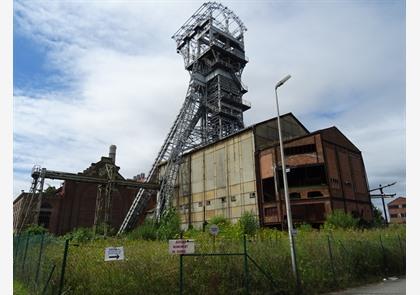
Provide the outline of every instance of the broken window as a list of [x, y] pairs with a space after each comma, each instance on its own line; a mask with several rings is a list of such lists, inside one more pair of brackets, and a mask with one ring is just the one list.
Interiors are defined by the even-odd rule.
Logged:
[[316, 152], [316, 145], [314, 144], [310, 144], [306, 145], [296, 146], [292, 147], [288, 147], [284, 149], [284, 153], [289, 156], [291, 155], [295, 155], [308, 153], [312, 153]]
[[[326, 178], [325, 169], [324, 165], [311, 165], [313, 166], [295, 167], [291, 167], [289, 172], [287, 174], [288, 183], [289, 187], [300, 187], [304, 186], [325, 185], [326, 183]], [[283, 188], [283, 180], [281, 168], [277, 171], [280, 188]]]
[[289, 194], [289, 198], [292, 199], [300, 199], [301, 197], [301, 196], [300, 192], [293, 192]]
[[278, 212], [277, 213], [277, 209], [276, 207], [273, 207], [269, 208], [265, 208], [265, 216], [277, 216]]
[[275, 190], [274, 177], [270, 177], [272, 178], [267, 178], [262, 180], [262, 182], [263, 198], [264, 202], [274, 202], [276, 199]]
[[323, 196], [322, 192], [318, 191], [311, 191], [307, 193], [307, 197], [310, 198], [322, 197]]

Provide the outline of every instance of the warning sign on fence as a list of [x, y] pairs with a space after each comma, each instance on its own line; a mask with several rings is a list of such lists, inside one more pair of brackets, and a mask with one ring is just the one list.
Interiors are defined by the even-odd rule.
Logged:
[[105, 248], [105, 261], [111, 261], [120, 260], [124, 260], [124, 251], [123, 247], [107, 247], [109, 248]]
[[172, 254], [191, 254], [195, 252], [195, 245], [193, 240], [177, 239], [179, 240], [169, 240], [169, 253]]

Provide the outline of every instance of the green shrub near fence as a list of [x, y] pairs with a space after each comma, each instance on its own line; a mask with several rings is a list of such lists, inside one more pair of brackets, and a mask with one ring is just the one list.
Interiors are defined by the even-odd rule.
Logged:
[[[168, 241], [151, 241], [140, 239], [122, 237], [116, 238], [96, 239], [82, 242], [70, 241], [63, 291], [67, 294], [177, 294], [179, 286], [179, 256], [168, 254]], [[368, 282], [388, 276], [405, 274], [405, 227], [399, 226], [382, 229], [362, 230], [298, 230], [296, 241], [298, 266], [302, 282], [303, 294], [315, 294]], [[185, 294], [244, 294], [244, 265], [242, 256], [222, 257], [184, 257], [184, 270]], [[254, 237], [248, 237], [248, 253], [273, 279], [278, 289], [287, 294], [294, 294], [294, 279], [291, 270], [289, 241], [287, 233], [271, 229], [258, 229]], [[238, 237], [237, 229], [230, 233], [228, 227], [214, 240], [208, 232], [196, 231], [187, 231], [183, 237], [195, 239], [197, 253], [224, 253], [241, 252], [243, 248], [242, 239]], [[40, 281], [45, 282], [52, 265], [57, 265], [48, 287], [48, 294], [57, 294], [60, 281], [60, 269], [63, 256], [64, 240], [49, 236], [46, 240]], [[28, 237], [22, 236], [19, 241], [18, 254], [14, 264], [16, 279], [35, 290], [40, 290], [27, 278], [32, 275], [39, 250], [40, 236], [29, 238], [25, 268], [21, 274], [25, 242]], [[274, 291], [266, 277], [250, 262], [249, 267], [251, 294], [269, 294]], [[104, 262], [104, 249], [113, 246], [124, 246], [125, 261]]]

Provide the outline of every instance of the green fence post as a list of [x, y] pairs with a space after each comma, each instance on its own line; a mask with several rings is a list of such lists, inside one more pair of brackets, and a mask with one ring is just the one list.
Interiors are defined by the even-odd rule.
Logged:
[[17, 257], [18, 257], [17, 255], [19, 250], [19, 246], [21, 238], [20, 234], [19, 236], [18, 234], [16, 237], [17, 240], [16, 245], [16, 249], [14, 254], [13, 263], [13, 269], [14, 273], [17, 266]]
[[27, 251], [29, 242], [30, 235], [28, 234], [27, 233], [26, 239], [26, 243], [24, 253], [22, 265], [21, 271], [21, 275], [23, 278], [25, 264], [26, 262]]
[[58, 294], [61, 295], [64, 283], [64, 279], [66, 264], [68, 251], [69, 243], [69, 239], [66, 239], [65, 244], [63, 257], [61, 271], [60, 278], [60, 282]]
[[402, 268], [403, 268], [402, 270], [405, 274], [405, 263], [406, 265], [405, 258], [405, 252], [402, 245], [401, 239], [399, 235], [400, 234], [397, 234], [400, 250], [401, 250], [402, 260], [403, 264], [402, 262]]
[[21, 238], [21, 236], [19, 235], [15, 237], [16, 241], [16, 246], [15, 244], [16, 248], [15, 246], [14, 259], [13, 258], [14, 262], [16, 259], [19, 247], [19, 243]]
[[388, 273], [388, 269], [387, 260], [385, 249], [383, 244], [381, 235], [379, 235], [380, 243], [383, 255], [383, 260], [385, 271], [385, 275], [389, 274]]
[[333, 257], [332, 251], [330, 238], [328, 234], [327, 237], [328, 245], [329, 255], [331, 267], [332, 272], [335, 285], [337, 285], [336, 273], [335, 273]]
[[180, 295], [184, 294], [183, 293], [183, 254], [180, 254], [180, 258], [179, 271], [179, 289]]
[[49, 274], [46, 282], [43, 289], [42, 294], [45, 294], [47, 290], [49, 282], [51, 279], [53, 273], [55, 269], [56, 265], [54, 264]]
[[246, 235], [243, 236], [244, 254], [244, 264], [245, 278], [245, 282], [246, 294], [249, 294], [249, 282], [248, 265], [248, 260], [247, 262], [248, 257], [247, 250], [247, 246]]
[[44, 241], [44, 233], [42, 233], [40, 247], [40, 249], [38, 257], [38, 261], [36, 270], [35, 281], [35, 285], [37, 285], [39, 277], [39, 273], [41, 261], [43, 249]]

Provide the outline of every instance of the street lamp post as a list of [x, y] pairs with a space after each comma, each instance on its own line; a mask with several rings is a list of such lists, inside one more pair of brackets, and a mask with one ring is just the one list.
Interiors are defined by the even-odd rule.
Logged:
[[288, 75], [278, 82], [275, 86], [275, 91], [277, 111], [277, 119], [279, 138], [280, 150], [282, 171], [284, 188], [284, 194], [286, 209], [287, 216], [288, 230], [290, 244], [292, 265], [293, 272], [295, 276], [298, 292], [300, 292], [300, 282], [296, 260], [295, 242], [294, 239], [292, 218], [290, 202], [289, 197], [287, 176], [283, 145], [282, 135], [281, 130], [280, 116], [277, 89], [284, 84], [292, 76]]

